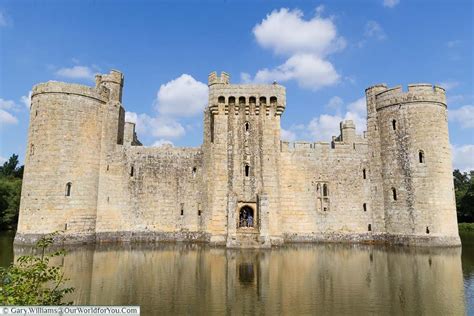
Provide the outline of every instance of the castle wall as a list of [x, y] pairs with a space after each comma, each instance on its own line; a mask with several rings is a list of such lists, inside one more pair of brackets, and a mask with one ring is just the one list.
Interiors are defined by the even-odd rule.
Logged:
[[[336, 240], [340, 238], [351, 238], [350, 234], [367, 234], [383, 231], [383, 227], [377, 227], [373, 221], [373, 209], [371, 204], [370, 183], [368, 178], [363, 179], [363, 169], [367, 167], [367, 141], [359, 138], [357, 143], [348, 143], [337, 142], [332, 146], [327, 143], [292, 143], [282, 142], [280, 184], [282, 223], [282, 230], [285, 235], [286, 240], [292, 241], [317, 240], [322, 238]], [[367, 232], [370, 223], [372, 232]], [[327, 185], [326, 193], [322, 186]]]
[[[33, 87], [28, 142], [26, 154], [17, 241], [21, 241], [22, 235], [33, 235], [47, 233], [58, 230], [64, 230], [67, 235], [92, 235], [95, 230], [95, 218], [99, 176], [99, 161], [96, 154], [101, 151], [102, 107], [107, 101], [108, 96], [107, 91], [77, 85], [54, 82], [49, 82]], [[69, 197], [67, 193], [67, 182], [71, 184]]]
[[145, 238], [154, 233], [163, 233], [159, 238], [169, 238], [174, 232], [181, 233], [202, 231], [205, 219], [208, 215], [204, 207], [202, 195], [202, 153], [199, 148], [166, 148], [122, 147], [117, 146], [117, 150], [108, 157], [105, 173], [102, 180], [104, 185], [99, 193], [97, 224], [97, 239], [102, 240]]

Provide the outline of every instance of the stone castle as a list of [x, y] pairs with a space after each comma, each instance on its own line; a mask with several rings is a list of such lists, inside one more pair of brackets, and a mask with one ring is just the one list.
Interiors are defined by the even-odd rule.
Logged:
[[410, 85], [405, 93], [401, 87], [389, 88], [385, 85], [376, 85], [366, 89], [367, 111], [367, 132], [358, 136], [353, 121], [340, 122], [340, 135], [328, 142], [285, 142], [280, 140], [280, 119], [286, 107], [286, 90], [279, 84], [231, 84], [227, 73], [209, 75], [209, 101], [204, 113], [204, 141], [199, 148], [143, 147], [137, 138], [134, 123], [125, 122], [125, 113], [122, 103], [123, 75], [116, 70], [104, 75], [97, 75], [95, 87], [57, 82], [42, 83], [35, 86], [32, 93], [28, 141], [18, 229], [15, 241], [18, 245], [32, 243], [45, 233], [64, 230], [65, 242], [152, 241], [195, 241], [230, 247], [269, 247], [289, 242], [347, 241], [352, 242], [383, 242], [408, 245], [445, 246], [460, 246], [456, 217], [445, 91], [440, 87], [427, 84]]

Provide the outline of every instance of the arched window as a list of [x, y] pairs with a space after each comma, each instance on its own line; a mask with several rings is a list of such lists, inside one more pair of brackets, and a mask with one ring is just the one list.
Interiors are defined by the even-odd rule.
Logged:
[[363, 179], [366, 179], [366, 170], [364, 167], [363, 172]]
[[270, 104], [275, 105], [277, 102], [277, 98], [275, 96], [271, 96], [273, 97], [270, 97]]
[[425, 161], [424, 153], [421, 149], [419, 152], [419, 163], [424, 163]]
[[244, 126], [245, 130], [245, 131], [249, 131], [250, 127], [250, 123], [249, 122], [245, 122]]
[[250, 166], [246, 164], [245, 167], [245, 176], [248, 177], [250, 172]]
[[197, 170], [197, 168], [195, 167], [193, 167], [192, 172], [192, 177], [195, 178]]
[[254, 105], [256, 104], [256, 98], [253, 96], [249, 98], [249, 104]]
[[363, 209], [365, 213], [367, 210], [367, 204], [365, 203], [363, 203]]
[[392, 188], [392, 192], [393, 200], [397, 200], [397, 193], [395, 188]]
[[234, 105], [236, 102], [235, 101], [235, 97], [231, 96], [232, 97], [229, 97], [228, 101], [230, 105]]
[[323, 196], [326, 197], [329, 195], [328, 188], [327, 184], [323, 184]]
[[246, 205], [241, 208], [239, 212], [239, 220], [238, 227], [254, 227], [255, 223], [255, 216], [254, 211], [251, 207]]
[[130, 177], [133, 177], [134, 175], [134, 166], [131, 166], [130, 173]]
[[66, 185], [65, 192], [65, 196], [71, 196], [71, 192], [72, 184], [73, 183], [69, 182]]
[[266, 105], [267, 101], [266, 102], [266, 97], [261, 96], [259, 100], [260, 100], [260, 105]]
[[219, 104], [221, 104], [225, 103], [225, 97], [223, 96], [219, 96], [218, 101]]
[[243, 97], [239, 97], [239, 105], [245, 105], [246, 102], [245, 97], [241, 96]]
[[429, 234], [430, 232], [428, 225], [426, 228], [426, 234]]
[[368, 224], [368, 231], [371, 232], [372, 231], [372, 227], [371, 224]]
[[394, 120], [396, 119], [392, 120], [392, 126], [393, 130], [396, 130], [396, 126], [397, 128], [396, 124], [396, 120]]

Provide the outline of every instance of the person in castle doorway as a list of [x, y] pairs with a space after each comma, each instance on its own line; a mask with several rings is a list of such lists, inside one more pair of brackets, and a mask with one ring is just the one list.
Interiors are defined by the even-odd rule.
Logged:
[[247, 212], [246, 210], [242, 210], [240, 213], [240, 227], [247, 227], [248, 222], [247, 221]]
[[253, 227], [253, 218], [251, 214], [249, 214], [248, 217], [247, 221], [248, 227]]

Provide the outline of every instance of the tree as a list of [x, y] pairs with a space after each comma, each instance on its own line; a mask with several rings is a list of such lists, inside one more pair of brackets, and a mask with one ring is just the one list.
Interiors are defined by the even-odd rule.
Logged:
[[19, 172], [19, 168], [17, 168], [18, 164], [19, 164], [18, 155], [14, 154], [9, 158], [9, 160], [4, 163], [0, 168], [0, 174], [6, 177], [17, 177]]
[[0, 305], [65, 305], [62, 301], [65, 295], [74, 291], [73, 287], [64, 287], [67, 280], [64, 276], [60, 266], [55, 266], [50, 264], [52, 258], [65, 256], [65, 251], [61, 250], [47, 254], [46, 251], [53, 243], [54, 237], [59, 234], [57, 232], [45, 236], [38, 241], [35, 248], [40, 253], [39, 256], [29, 255], [19, 257], [17, 261], [7, 268], [0, 268]]
[[0, 167], [0, 229], [15, 229], [18, 221], [19, 210], [21, 193], [22, 179], [24, 167], [19, 165], [18, 155], [14, 154]]
[[457, 168], [453, 173], [455, 191], [456, 203], [457, 214], [458, 218], [458, 222], [474, 222], [474, 182], [473, 171], [471, 171], [469, 175], [467, 172], [461, 173]]

